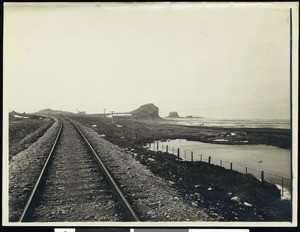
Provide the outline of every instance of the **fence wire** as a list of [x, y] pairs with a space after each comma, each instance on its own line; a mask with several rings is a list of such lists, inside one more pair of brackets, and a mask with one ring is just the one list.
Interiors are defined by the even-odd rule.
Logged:
[[232, 170], [239, 172], [243, 174], [250, 174], [257, 178], [261, 181], [266, 181], [274, 184], [280, 189], [282, 197], [290, 198], [292, 186], [292, 182], [291, 178], [285, 176], [281, 176], [273, 173], [262, 170], [258, 170], [249, 166], [249, 165], [237, 162], [233, 162], [226, 160], [215, 159], [209, 155], [205, 154], [194, 153], [193, 151], [181, 149], [158, 142], [148, 143], [147, 145], [150, 150], [156, 151], [167, 152], [171, 154], [175, 155], [182, 159], [183, 161], [204, 162], [216, 165]]

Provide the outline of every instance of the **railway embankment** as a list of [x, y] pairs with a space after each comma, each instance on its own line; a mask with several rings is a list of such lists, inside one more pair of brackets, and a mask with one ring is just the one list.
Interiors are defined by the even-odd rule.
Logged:
[[46, 117], [37, 115], [30, 115], [20, 114], [12, 111], [9, 115], [9, 158], [10, 160], [13, 156], [29, 147], [33, 143], [43, 136], [47, 130], [51, 127], [54, 122], [54, 119], [50, 117]]
[[65, 119], [60, 119], [63, 125], [53, 152], [49, 155], [50, 159], [37, 191], [35, 191], [35, 197], [30, 201], [30, 205], [24, 218], [25, 221], [46, 222], [71, 222], [94, 221], [121, 221], [127, 219], [124, 211], [114, 194], [100, 167], [96, 162], [81, 135], [71, 122]]

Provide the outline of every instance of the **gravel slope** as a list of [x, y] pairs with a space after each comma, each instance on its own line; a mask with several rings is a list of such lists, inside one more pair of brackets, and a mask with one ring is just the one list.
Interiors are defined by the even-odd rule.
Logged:
[[25, 150], [24, 150], [12, 157], [9, 163], [9, 221], [17, 221], [22, 212], [22, 210], [31, 191], [47, 158], [48, 155], [54, 142], [59, 129], [60, 123], [56, 118], [54, 123], [48, 131], [40, 138], [36, 142], [32, 144]]
[[54, 122], [54, 119], [49, 117], [47, 118], [42, 118], [38, 116], [32, 116], [28, 119], [15, 119], [11, 119], [11, 117], [10, 116], [9, 131], [9, 158], [13, 157], [15, 155], [24, 150], [33, 143], [37, 141], [40, 137], [42, 137], [47, 130], [51, 127]]

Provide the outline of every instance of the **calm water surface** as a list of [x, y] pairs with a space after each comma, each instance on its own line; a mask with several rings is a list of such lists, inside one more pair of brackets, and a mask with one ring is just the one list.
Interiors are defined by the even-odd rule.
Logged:
[[184, 160], [191, 161], [191, 152], [193, 152], [193, 161], [199, 161], [208, 162], [208, 157], [211, 156], [211, 163], [217, 165], [221, 166], [229, 170], [232, 162], [232, 168], [238, 172], [251, 174], [260, 179], [261, 179], [261, 171], [264, 171], [264, 179], [269, 182], [275, 183], [282, 192], [282, 198], [290, 199], [291, 195], [291, 153], [289, 149], [283, 149], [272, 146], [264, 145], [233, 145], [213, 144], [194, 141], [189, 141], [182, 139], [177, 139], [175, 140], [169, 140], [165, 142], [158, 141], [154, 143], [150, 145], [150, 150], [157, 150], [157, 142], [158, 142], [159, 146], [158, 150], [165, 151], [168, 144], [168, 152], [177, 155], [177, 148], [179, 148], [180, 157]]
[[179, 124], [177, 125], [198, 126], [217, 127], [238, 128], [271, 128], [290, 129], [290, 120], [288, 119], [233, 119], [222, 119], [202, 118], [165, 118], [168, 119], [170, 123]]
[[[198, 161], [202, 157], [203, 161], [207, 161], [209, 155], [211, 158], [211, 162], [220, 165], [220, 161], [222, 160], [222, 166], [228, 166], [232, 162], [234, 167], [241, 169], [244, 173], [245, 167], [252, 168], [258, 171], [263, 171], [289, 178], [291, 175], [291, 157], [289, 149], [284, 149], [266, 145], [233, 145], [213, 144], [194, 141], [189, 141], [182, 139], [178, 139], [174, 140], [169, 140], [165, 142], [159, 142], [159, 150], [163, 150], [166, 151], [166, 145], [168, 145], [170, 154], [172, 153], [174, 147], [174, 153], [177, 154], [177, 148], [180, 148], [180, 157], [187, 160], [191, 160], [191, 151], [193, 151], [194, 155], [193, 159]], [[152, 150], [157, 150], [157, 145], [152, 145]]]

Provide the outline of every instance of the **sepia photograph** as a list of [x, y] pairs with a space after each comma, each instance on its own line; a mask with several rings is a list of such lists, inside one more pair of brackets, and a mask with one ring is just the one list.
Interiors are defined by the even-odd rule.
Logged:
[[3, 81], [2, 224], [13, 226], [130, 226], [134, 227], [177, 226], [244, 226], [248, 227], [267, 226], [293, 227], [297, 225], [298, 181], [298, 72], [299, 6], [298, 2], [280, 3], [172, 3], [168, 2], [152, 3], [66, 3], [16, 3], [4, 3], [3, 38]]

